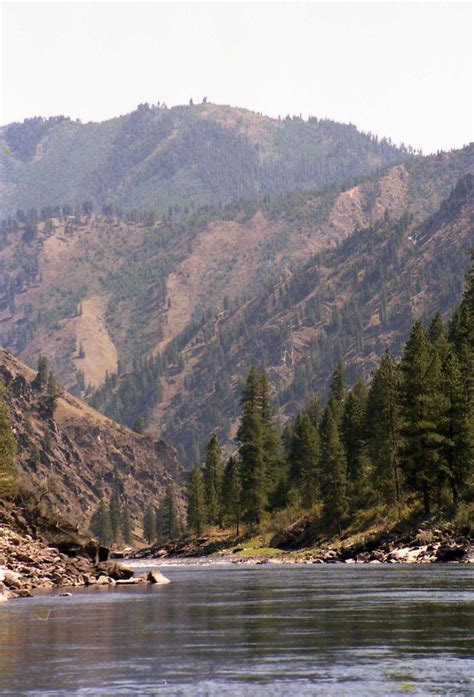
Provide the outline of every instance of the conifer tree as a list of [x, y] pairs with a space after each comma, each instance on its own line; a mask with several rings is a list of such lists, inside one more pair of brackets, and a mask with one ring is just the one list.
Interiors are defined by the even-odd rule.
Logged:
[[150, 544], [154, 542], [157, 536], [156, 515], [154, 506], [150, 503], [146, 508], [143, 520], [143, 535], [146, 541]]
[[221, 500], [223, 469], [223, 461], [221, 448], [216, 434], [213, 434], [207, 445], [206, 452], [206, 458], [203, 470], [205, 498], [206, 512], [206, 519], [208, 523], [213, 524], [221, 523], [221, 516], [222, 504]]
[[348, 509], [347, 484], [347, 466], [343, 446], [341, 442], [337, 418], [340, 408], [333, 395], [329, 401], [324, 411], [320, 427], [321, 449], [321, 493], [325, 517], [329, 524], [336, 526], [340, 533], [347, 515]]
[[15, 494], [18, 486], [17, 481], [16, 456], [16, 440], [12, 428], [11, 423], [3, 397], [4, 393], [4, 387], [0, 380], [0, 497], [11, 496]]
[[308, 416], [313, 426], [317, 429], [319, 428], [322, 412], [320, 397], [318, 395], [314, 395], [304, 407], [302, 413]]
[[113, 540], [112, 537], [112, 531], [109, 511], [104, 502], [102, 500], [92, 516], [90, 526], [91, 531], [99, 540], [104, 546], [110, 546]]
[[262, 415], [260, 395], [260, 381], [256, 368], [252, 367], [249, 372], [244, 387], [241, 401], [242, 413], [237, 438], [240, 443], [239, 454], [241, 459], [242, 501], [243, 514], [248, 522], [252, 525], [259, 525], [266, 503], [265, 482], [266, 478], [265, 463], [265, 431]]
[[473, 483], [474, 467], [474, 423], [467, 399], [460, 365], [454, 350], [450, 349], [446, 356], [442, 367], [443, 393], [447, 403], [446, 413], [443, 425], [445, 464], [445, 471], [451, 490], [454, 507], [457, 508], [459, 500]]
[[228, 461], [225, 470], [223, 484], [223, 496], [224, 510], [234, 523], [236, 530], [236, 536], [240, 534], [241, 505], [242, 493], [242, 484], [239, 464], [236, 458], [231, 457]]
[[206, 517], [206, 511], [205, 494], [203, 476], [202, 471], [196, 467], [191, 470], [187, 486], [187, 524], [189, 529], [199, 536], [202, 532]]
[[384, 500], [389, 504], [396, 502], [400, 511], [402, 496], [402, 475], [400, 463], [401, 427], [400, 399], [401, 379], [401, 372], [399, 366], [390, 352], [386, 352], [382, 358], [379, 367], [374, 373], [367, 400], [367, 414], [368, 454], [374, 469], [374, 478], [377, 485], [377, 490], [381, 492]]
[[450, 324], [449, 333], [449, 337], [454, 346], [458, 359], [464, 384], [464, 388], [467, 402], [471, 413], [470, 418], [474, 418], [472, 414], [472, 410], [474, 410], [474, 250], [471, 254], [471, 266], [466, 278], [466, 284], [462, 300], [460, 306], [455, 310]]
[[329, 389], [330, 397], [332, 397], [334, 401], [333, 408], [338, 407], [338, 411], [341, 412], [346, 393], [346, 370], [343, 361], [338, 361], [335, 369], [331, 377]]
[[115, 488], [112, 493], [111, 498], [109, 504], [109, 511], [110, 521], [112, 533], [112, 538], [114, 542], [116, 542], [121, 529], [122, 515], [122, 508], [119, 496]]
[[181, 527], [176, 506], [175, 492], [173, 484], [169, 483], [166, 489], [166, 492], [161, 505], [161, 514], [162, 536], [166, 539], [173, 539], [179, 536], [181, 531]]
[[270, 381], [266, 372], [260, 373], [260, 392], [262, 416], [264, 431], [264, 454], [268, 483], [269, 487], [275, 479], [277, 472], [282, 461], [281, 440], [275, 422], [274, 410], [272, 401]]
[[35, 390], [41, 391], [47, 384], [49, 376], [48, 363], [47, 358], [43, 356], [39, 356], [37, 373], [33, 381], [32, 385]]
[[434, 316], [429, 326], [428, 330], [428, 334], [430, 342], [434, 345], [445, 335], [445, 327], [441, 315], [438, 311]]
[[442, 392], [441, 369], [439, 354], [430, 343], [427, 332], [420, 322], [415, 322], [406, 345], [401, 365], [403, 379], [401, 389], [403, 416], [402, 434], [403, 442], [401, 454], [404, 472], [408, 485], [414, 492], [422, 497], [425, 513], [430, 514], [433, 495], [439, 483], [443, 466], [444, 440], [442, 433], [442, 425], [446, 403]]
[[364, 469], [365, 442], [366, 438], [365, 429], [365, 421], [367, 402], [367, 388], [364, 382], [360, 378], [354, 385], [347, 396], [343, 410], [341, 430], [342, 431], [344, 447], [346, 455], [348, 479], [353, 485], [357, 485], [363, 478], [365, 474]]
[[309, 509], [314, 503], [318, 494], [320, 470], [320, 447], [318, 431], [312, 423], [308, 414], [304, 412], [295, 419], [288, 457], [291, 481], [295, 483], [300, 493], [303, 506]]

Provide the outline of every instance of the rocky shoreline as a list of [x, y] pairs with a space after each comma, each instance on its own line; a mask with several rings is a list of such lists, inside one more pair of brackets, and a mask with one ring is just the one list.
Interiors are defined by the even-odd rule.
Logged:
[[89, 586], [113, 586], [119, 584], [153, 583], [160, 584], [169, 582], [158, 571], [152, 571], [146, 576], [135, 577], [133, 570], [116, 561], [108, 561], [109, 550], [101, 546], [95, 541], [81, 534], [65, 520], [53, 519], [42, 512], [31, 495], [19, 502], [0, 503], [0, 602], [15, 598], [31, 597], [33, 591], [40, 589], [50, 590], [57, 589], [63, 596], [65, 589]]
[[134, 576], [134, 571], [125, 565], [114, 561], [95, 563], [82, 556], [71, 558], [56, 548], [46, 546], [28, 536], [24, 537], [8, 527], [0, 526], [0, 602], [16, 598], [31, 597], [34, 590], [58, 590], [60, 595], [69, 595], [67, 589], [89, 586], [104, 586], [127, 585], [147, 583], [162, 584], [170, 582], [161, 573], [155, 570], [145, 575]]
[[162, 546], [156, 546], [140, 550], [135, 557], [141, 559], [151, 558], [168, 559], [193, 559], [204, 557], [209, 560], [226, 560], [236, 564], [292, 563], [323, 564], [391, 564], [474, 563], [474, 545], [471, 536], [461, 534], [452, 524], [446, 524], [440, 529], [428, 521], [420, 524], [417, 528], [402, 532], [396, 529], [378, 533], [361, 540], [329, 540], [316, 544], [308, 539], [306, 525], [300, 521], [297, 525], [279, 534], [270, 541], [270, 547], [260, 550], [254, 545], [248, 546], [249, 539], [244, 537], [237, 539], [223, 533], [219, 535], [203, 535], [198, 538], [187, 538], [174, 541]]

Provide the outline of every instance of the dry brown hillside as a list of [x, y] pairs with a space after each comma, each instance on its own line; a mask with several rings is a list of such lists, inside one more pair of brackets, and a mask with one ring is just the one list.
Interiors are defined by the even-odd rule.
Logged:
[[57, 407], [52, 415], [44, 394], [38, 391], [32, 383], [36, 373], [28, 368], [7, 351], [0, 349], [0, 375], [6, 387], [5, 397], [13, 422], [18, 445], [18, 463], [23, 483], [34, 490], [49, 505], [51, 514], [59, 512], [75, 522], [83, 529], [87, 528], [92, 514], [101, 498], [108, 502], [112, 488], [116, 488], [139, 529], [145, 508], [150, 502], [158, 504], [168, 483], [176, 482], [178, 494], [182, 483], [182, 470], [174, 450], [162, 441], [136, 433], [102, 415], [80, 400], [65, 392], [57, 401]]

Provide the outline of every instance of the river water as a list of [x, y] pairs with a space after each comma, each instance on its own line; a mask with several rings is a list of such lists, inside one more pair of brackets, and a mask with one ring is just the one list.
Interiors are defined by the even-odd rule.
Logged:
[[358, 565], [272, 565], [256, 566], [220, 564], [161, 567], [173, 583], [163, 586], [82, 589], [65, 598], [43, 594], [31, 599], [13, 601], [0, 605], [0, 695], [90, 696], [160, 695], [252, 697], [258, 695], [286, 696], [325, 695], [474, 695], [474, 567], [459, 565], [440, 566]]

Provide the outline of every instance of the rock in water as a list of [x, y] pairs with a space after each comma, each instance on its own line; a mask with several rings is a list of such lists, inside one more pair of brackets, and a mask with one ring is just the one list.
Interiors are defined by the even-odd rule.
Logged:
[[147, 577], [147, 581], [152, 584], [157, 584], [161, 585], [170, 583], [170, 580], [164, 576], [161, 572], [157, 570], [154, 570], [149, 572]]
[[121, 563], [112, 561], [103, 563], [97, 565], [97, 568], [101, 574], [102, 573], [115, 580], [128, 580], [133, 576], [134, 572], [131, 568]]

